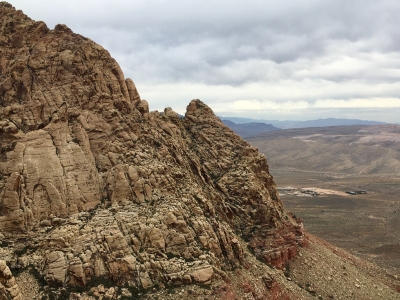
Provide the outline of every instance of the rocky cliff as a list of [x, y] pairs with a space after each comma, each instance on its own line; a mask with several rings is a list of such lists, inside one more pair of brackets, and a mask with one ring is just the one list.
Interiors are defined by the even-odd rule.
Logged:
[[99, 277], [107, 277], [119, 284], [148, 288], [156, 284], [180, 282], [208, 282], [216, 269], [230, 269], [240, 265], [244, 258], [243, 238], [258, 258], [281, 268], [294, 254], [302, 238], [302, 227], [285, 214], [264, 156], [237, 136], [216, 117], [208, 106], [195, 99], [188, 106], [185, 117], [181, 118], [169, 108], [162, 112], [149, 112], [148, 103], [140, 98], [133, 82], [125, 78], [119, 66], [106, 50], [88, 39], [74, 33], [63, 24], [50, 31], [43, 22], [35, 22], [3, 2], [1, 8], [1, 23], [0, 124], [1, 143], [0, 228], [6, 238], [18, 236], [37, 236], [31, 243], [39, 248], [35, 253], [41, 260], [40, 269], [47, 282], [53, 285], [84, 286]]
[[[235, 134], [217, 118], [209, 107], [199, 100], [191, 101], [183, 118], [167, 107], [163, 112], [149, 112], [148, 102], [141, 99], [132, 80], [125, 78], [119, 66], [106, 50], [92, 41], [74, 33], [66, 25], [57, 25], [52, 31], [42, 22], [35, 22], [7, 3], [0, 2], [0, 256], [6, 263], [0, 262], [0, 291], [7, 291], [9, 298], [16, 299], [51, 296], [85, 299], [106, 299], [130, 297], [136, 292], [146, 295], [182, 286], [196, 286], [201, 296], [214, 281], [233, 282], [241, 276], [233, 277], [235, 270], [252, 270], [246, 278], [257, 278], [251, 286], [256, 298], [291, 297], [280, 282], [282, 275], [269, 275], [286, 266], [305, 242], [302, 224], [284, 211], [265, 157]], [[226, 296], [231, 292], [228, 287], [217, 292]], [[237, 282], [231, 287], [235, 289], [243, 283]], [[10, 274], [7, 264], [15, 274]]]

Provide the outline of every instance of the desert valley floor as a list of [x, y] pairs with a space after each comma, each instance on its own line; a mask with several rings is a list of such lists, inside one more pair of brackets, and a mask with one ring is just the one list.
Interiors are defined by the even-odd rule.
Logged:
[[317, 196], [312, 196], [299, 192], [280, 192], [282, 201], [287, 209], [305, 220], [306, 229], [336, 246], [343, 248], [360, 257], [372, 261], [397, 273], [400, 268], [400, 234], [399, 230], [400, 218], [400, 178], [396, 177], [370, 176], [359, 177], [342, 175], [333, 175], [310, 172], [276, 170], [272, 172], [279, 187], [308, 188], [312, 187], [337, 191], [342, 193], [346, 191], [358, 189], [367, 191], [366, 195], [346, 195], [330, 194], [322, 192]]
[[[317, 128], [292, 129], [267, 133], [247, 140], [265, 154], [285, 208], [304, 219], [306, 229], [333, 244], [347, 250], [353, 254], [387, 268], [396, 274], [400, 274], [400, 175], [398, 171], [399, 157], [399, 142], [400, 137], [398, 124], [386, 126], [345, 126]], [[366, 194], [350, 195], [345, 191], [366, 191]]]

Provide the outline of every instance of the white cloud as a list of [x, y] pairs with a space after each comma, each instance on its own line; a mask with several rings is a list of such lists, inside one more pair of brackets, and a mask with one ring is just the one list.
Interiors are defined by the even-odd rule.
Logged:
[[342, 100], [332, 99], [318, 100], [313, 107], [318, 108], [400, 108], [400, 100], [397, 98], [375, 98], [365, 99], [362, 98], [358, 99], [354, 99]]

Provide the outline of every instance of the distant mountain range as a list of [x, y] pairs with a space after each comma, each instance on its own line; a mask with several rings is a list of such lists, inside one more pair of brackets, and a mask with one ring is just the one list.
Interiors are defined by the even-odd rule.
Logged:
[[[355, 119], [342, 119], [330, 118], [313, 120], [301, 121], [294, 121], [288, 120], [284, 121], [274, 120], [264, 120], [247, 118], [233, 117], [226, 117], [220, 116], [220, 119], [225, 123], [225, 121], [230, 121], [235, 123], [235, 125], [256, 124], [260, 124], [267, 125], [271, 126], [275, 128], [274, 130], [278, 129], [299, 128], [316, 127], [337, 126], [360, 125], [375, 125], [388, 124], [384, 122], [371, 121]], [[230, 127], [235, 131], [229, 124], [225, 124]], [[254, 125], [250, 127], [256, 127]], [[270, 129], [265, 131], [271, 131]]]
[[256, 122], [245, 123], [241, 124], [237, 124], [229, 120], [222, 120], [225, 125], [226, 125], [234, 131], [243, 138], [256, 136], [261, 133], [265, 132], [276, 131], [274, 130], [279, 130], [281, 129], [273, 126], [274, 125]]

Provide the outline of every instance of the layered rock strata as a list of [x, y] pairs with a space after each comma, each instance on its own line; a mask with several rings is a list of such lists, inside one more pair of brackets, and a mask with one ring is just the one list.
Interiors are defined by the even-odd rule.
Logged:
[[42, 22], [35, 22], [5, 2], [0, 2], [0, 234], [10, 249], [15, 249], [15, 255], [10, 256], [8, 263], [19, 269], [33, 266], [50, 286], [92, 286], [103, 280], [110, 280], [116, 284], [145, 289], [155, 286], [198, 283], [204, 284], [245, 263], [248, 248], [261, 260], [280, 269], [295, 255], [303, 237], [302, 224], [285, 213], [264, 156], [234, 133], [217, 118], [209, 107], [199, 100], [191, 101], [183, 118], [169, 108], [161, 112], [150, 112], [148, 103], [141, 99], [132, 80], [125, 78], [119, 66], [106, 50], [92, 41], [74, 33], [64, 25], [57, 25], [52, 31]]

